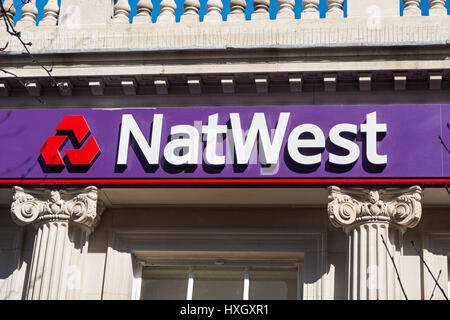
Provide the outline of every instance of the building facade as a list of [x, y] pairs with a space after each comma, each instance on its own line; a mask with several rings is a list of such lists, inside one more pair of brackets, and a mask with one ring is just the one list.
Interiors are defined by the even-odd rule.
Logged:
[[[184, 13], [177, 19], [175, 13], [183, 10], [172, 0], [161, 0], [158, 11], [153, 1], [70, 0], [48, 1], [43, 10], [43, 18], [36, 26], [39, 10], [34, 0], [16, 8], [17, 3], [4, 0], [0, 34], [0, 132], [0, 299], [301, 299], [308, 300], [445, 299], [449, 293], [450, 211], [450, 61], [449, 57], [450, 21], [445, 0], [428, 0], [429, 14], [424, 14], [416, 0], [277, 0], [278, 10], [273, 12], [274, 1], [254, 0], [253, 5], [241, 0], [231, 0], [229, 7], [218, 0], [185, 0]], [[328, 6], [322, 17], [318, 7]]]

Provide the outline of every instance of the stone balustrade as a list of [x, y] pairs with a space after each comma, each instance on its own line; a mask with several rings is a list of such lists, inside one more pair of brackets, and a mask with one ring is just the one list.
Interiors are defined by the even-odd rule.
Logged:
[[[317, 19], [321, 18], [330, 19], [339, 19], [354, 16], [366, 16], [370, 17], [385, 16], [426, 16], [448, 15], [446, 0], [427, 0], [426, 6], [420, 7], [420, 0], [310, 0], [302, 0], [301, 5], [295, 5], [295, 0], [276, 0], [277, 4], [273, 6], [272, 0], [230, 0], [227, 10], [221, 0], [208, 0], [202, 3], [198, 0], [185, 0], [179, 3], [172, 0], [162, 0], [159, 4], [159, 12], [154, 11], [155, 7], [152, 0], [131, 1], [125, 0], [99, 0], [94, 6], [91, 13], [86, 13], [88, 1], [80, 0], [79, 4], [73, 0], [61, 0], [61, 9], [63, 5], [66, 16], [62, 18], [77, 23], [84, 19], [75, 15], [92, 14], [96, 13], [99, 22], [103, 21], [101, 14], [111, 15], [105, 19], [115, 24], [134, 24], [199, 22], [249, 20], [290, 19]], [[60, 8], [58, 0], [28, 0], [14, 4], [14, 0], [2, 0], [7, 16], [17, 19], [17, 26], [21, 27], [57, 25], [60, 19]], [[175, 14], [182, 11], [181, 16]], [[271, 6], [276, 8], [268, 11]], [[95, 11], [100, 8], [105, 10]], [[41, 9], [43, 14], [38, 14]]]

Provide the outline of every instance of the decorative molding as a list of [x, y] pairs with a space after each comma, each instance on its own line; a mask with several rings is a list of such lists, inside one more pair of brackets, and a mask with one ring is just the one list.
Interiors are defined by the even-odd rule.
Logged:
[[123, 90], [124, 94], [127, 95], [136, 95], [136, 91], [137, 85], [135, 80], [133, 79], [128, 79], [126, 80], [122, 80], [121, 83]]
[[372, 87], [372, 74], [368, 73], [363, 73], [358, 75], [359, 81], [359, 87], [360, 91], [370, 91]]
[[402, 91], [406, 90], [407, 77], [407, 73], [403, 72], [404, 73], [394, 73], [394, 87], [395, 91]]
[[92, 95], [99, 96], [104, 94], [105, 85], [103, 80], [97, 80], [93, 81], [89, 81], [89, 85]]
[[223, 93], [228, 94], [234, 94], [235, 92], [236, 84], [233, 77], [231, 76], [225, 76], [227, 77], [222, 77], [221, 82], [222, 89]]
[[288, 76], [289, 80], [290, 91], [293, 93], [298, 93], [302, 92], [303, 86], [303, 76], [300, 74], [292, 74]]
[[429, 75], [429, 89], [432, 90], [440, 90], [442, 87], [443, 76], [443, 72], [430, 72]]
[[188, 87], [191, 94], [201, 94], [202, 92], [202, 81], [200, 77], [188, 77], [187, 80]]
[[270, 81], [269, 77], [266, 75], [257, 75], [256, 77], [255, 75], [255, 80], [256, 92], [259, 93], [268, 93], [269, 89], [269, 85]]
[[[258, 48], [288, 48], [345, 47], [385, 46], [391, 49], [395, 46], [437, 44], [445, 45], [450, 36], [450, 20], [448, 16], [418, 17], [383, 17], [380, 28], [372, 28], [365, 18], [358, 17], [339, 19], [308, 19], [246, 20], [243, 11], [245, 2], [238, 0], [231, 0], [232, 11], [228, 16], [226, 22], [213, 24], [196, 22], [176, 23], [174, 13], [177, 4], [172, 0], [163, 0], [161, 4], [162, 10], [156, 21], [169, 21], [174, 23], [171, 28], [163, 28], [157, 23], [126, 23], [109, 25], [83, 26], [76, 30], [63, 26], [40, 28], [30, 28], [22, 31], [22, 39], [33, 44], [33, 51], [80, 51], [109, 50], [114, 49], [123, 50], [138, 49], [156, 51], [187, 49], [199, 49]], [[4, 30], [0, 30], [0, 43], [10, 42], [5, 52], [23, 52], [23, 46], [17, 39], [13, 38]]]
[[163, 77], [159, 77], [154, 80], [154, 86], [155, 84], [157, 94], [162, 95], [167, 95], [169, 92], [169, 82], [167, 78]]
[[415, 186], [405, 189], [383, 189], [379, 190], [359, 189], [342, 189], [332, 185], [329, 189], [328, 215], [331, 222], [335, 227], [342, 227], [347, 233], [359, 224], [367, 222], [385, 222], [393, 224], [397, 226], [404, 231], [417, 225], [420, 220], [422, 212], [421, 199], [422, 190], [419, 186]]
[[41, 86], [38, 80], [30, 80], [26, 82], [25, 83], [25, 87], [29, 94], [33, 97], [37, 97], [41, 95]]
[[102, 202], [98, 200], [98, 191], [96, 187], [92, 186], [79, 190], [59, 190], [37, 189], [25, 189], [15, 186], [14, 191], [13, 202], [11, 206], [11, 212], [12, 218], [18, 225], [23, 226], [30, 224], [38, 225], [44, 223], [52, 221], [65, 221], [86, 228], [89, 232], [93, 231], [99, 222], [101, 215], [105, 208]]
[[73, 86], [72, 82], [69, 80], [61, 80], [57, 82], [58, 89], [62, 97], [63, 96], [72, 96]]
[[337, 75], [335, 74], [324, 74], [324, 88], [326, 92], [335, 92], [337, 88]]

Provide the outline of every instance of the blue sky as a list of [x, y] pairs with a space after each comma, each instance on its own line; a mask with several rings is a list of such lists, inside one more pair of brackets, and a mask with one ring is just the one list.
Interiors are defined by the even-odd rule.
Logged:
[[[38, 0], [36, 1], [39, 13], [37, 19], [39, 21], [43, 18], [43, 8], [48, 0]], [[275, 18], [278, 7], [276, 1], [272, 0], [269, 9], [271, 20]], [[159, 14], [159, 4], [162, 0], [152, 0], [154, 8], [152, 15], [153, 22], [156, 18]], [[183, 4], [184, 0], [175, 0], [177, 4], [177, 9], [175, 14], [178, 20], [183, 11]], [[320, 0], [320, 7], [319, 7], [322, 19], [324, 17], [327, 10], [326, 0]], [[130, 18], [136, 15], [136, 5], [139, 0], [128, 0], [132, 10], [130, 14]], [[424, 15], [428, 15], [429, 5], [427, 0], [422, 0], [421, 5], [422, 11]], [[300, 18], [300, 13], [302, 9], [301, 4], [301, 0], [297, 0], [294, 9], [296, 13], [296, 18]], [[248, 20], [253, 10], [253, 6], [249, 3], [253, 3], [253, 0], [247, 0], [247, 5], [246, 14]], [[223, 0], [224, 9], [222, 13], [225, 16], [230, 12], [229, 5], [230, 0]], [[201, 5], [200, 16], [201, 18], [206, 12], [206, 4], [207, 0], [200, 0]], [[13, 0], [17, 8], [21, 8], [22, 5], [21, 0]], [[17, 21], [22, 16], [19, 9], [14, 20]], [[448, 12], [450, 13], [450, 1], [447, 1]], [[403, 4], [400, 0], [401, 5], [399, 10], [403, 11]], [[346, 2], [345, 0], [344, 13], [346, 10]], [[61, 0], [59, 0], [60, 4]]]

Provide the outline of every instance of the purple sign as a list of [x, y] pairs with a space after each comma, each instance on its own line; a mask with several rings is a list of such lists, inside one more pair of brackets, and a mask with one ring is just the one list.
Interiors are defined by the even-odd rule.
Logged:
[[194, 107], [125, 109], [46, 109], [0, 110], [0, 180], [4, 184], [12, 180], [57, 179], [208, 179], [212, 178], [231, 179], [397, 179], [417, 178], [443, 180], [450, 178], [450, 126], [450, 105], [374, 105], [370, 106], [273, 106], [251, 107]]

